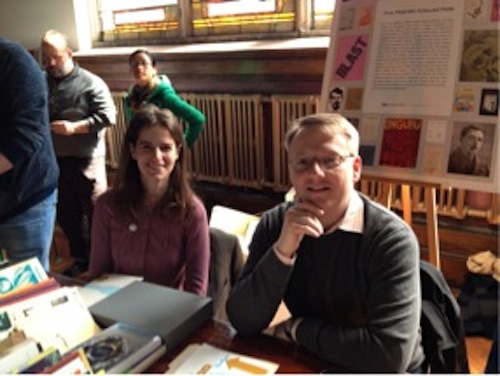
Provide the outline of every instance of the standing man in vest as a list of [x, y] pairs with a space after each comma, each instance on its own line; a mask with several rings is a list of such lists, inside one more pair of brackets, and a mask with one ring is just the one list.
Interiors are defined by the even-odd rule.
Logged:
[[71, 254], [76, 262], [64, 273], [72, 278], [87, 270], [90, 250], [89, 241], [94, 199], [107, 189], [107, 182], [105, 160], [105, 129], [116, 122], [116, 110], [109, 88], [101, 78], [82, 68], [73, 60], [72, 51], [64, 34], [54, 30], [48, 30], [43, 37], [41, 45], [44, 67], [46, 71], [49, 90], [49, 110], [53, 142], [60, 170], [59, 191], [57, 210], [57, 221], [68, 238]]

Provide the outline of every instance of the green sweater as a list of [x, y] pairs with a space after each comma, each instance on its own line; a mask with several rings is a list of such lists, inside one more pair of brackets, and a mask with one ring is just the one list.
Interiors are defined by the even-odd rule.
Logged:
[[[143, 103], [153, 104], [161, 108], [165, 108], [169, 110], [181, 120], [186, 122], [185, 132], [184, 136], [188, 147], [191, 147], [198, 138], [203, 130], [206, 119], [204, 114], [181, 98], [177, 93], [166, 76], [162, 75], [160, 78], [160, 82], [144, 100]], [[129, 90], [124, 100], [125, 115], [126, 123], [129, 123], [133, 115], [133, 110], [130, 106], [129, 98], [132, 92], [134, 85]]]
[[259, 223], [250, 246], [250, 254], [242, 275], [231, 291], [227, 304], [227, 312], [231, 323], [240, 335], [251, 335], [259, 333], [269, 325], [282, 298], [293, 316], [303, 318], [296, 332], [298, 344], [332, 364], [332, 370], [353, 373], [401, 373], [415, 369], [422, 364], [423, 358], [419, 329], [421, 305], [419, 277], [419, 249], [417, 240], [411, 229], [395, 214], [361, 196], [364, 201], [364, 229], [362, 234], [338, 230], [315, 239], [306, 236], [301, 243], [293, 266], [284, 265], [278, 258], [272, 248], [279, 236], [285, 213], [291, 203], [285, 203], [265, 213]]

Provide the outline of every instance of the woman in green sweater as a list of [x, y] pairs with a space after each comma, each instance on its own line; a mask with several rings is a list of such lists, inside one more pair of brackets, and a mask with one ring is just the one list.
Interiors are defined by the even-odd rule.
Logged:
[[192, 146], [203, 130], [206, 119], [203, 113], [182, 99], [176, 92], [172, 86], [167, 76], [158, 74], [156, 67], [156, 62], [153, 56], [149, 51], [143, 49], [139, 49], [130, 54], [129, 61], [130, 70], [135, 80], [135, 84], [131, 86], [125, 98], [125, 117], [128, 125], [134, 112], [138, 110], [142, 105], [147, 103], [156, 105], [160, 108], [164, 108], [168, 109], [181, 120], [186, 123], [185, 133], [184, 134], [188, 147]]

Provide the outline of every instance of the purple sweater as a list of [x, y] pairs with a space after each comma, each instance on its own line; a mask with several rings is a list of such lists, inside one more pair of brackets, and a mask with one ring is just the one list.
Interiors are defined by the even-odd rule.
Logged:
[[209, 230], [206, 210], [199, 199], [195, 198], [193, 208], [188, 215], [186, 220], [182, 222], [175, 216], [166, 218], [161, 216], [159, 210], [149, 211], [145, 209], [137, 213], [138, 220], [132, 221], [119, 215], [113, 202], [114, 194], [112, 190], [100, 195], [95, 206], [92, 227], [90, 264], [89, 269], [90, 275], [95, 278], [104, 273], [116, 273], [143, 276], [146, 281], [195, 293], [204, 297], [207, 293], [210, 251], [209, 244]]

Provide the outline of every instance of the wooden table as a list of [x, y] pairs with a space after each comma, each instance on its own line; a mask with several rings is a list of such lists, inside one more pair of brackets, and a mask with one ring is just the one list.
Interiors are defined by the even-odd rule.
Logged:
[[146, 372], [149, 373], [164, 373], [167, 369], [170, 362], [188, 345], [194, 343], [206, 343], [233, 352], [274, 362], [279, 364], [278, 373], [298, 373], [305, 374], [318, 373], [329, 368], [328, 363], [324, 362], [297, 346], [265, 335], [259, 335], [251, 337], [239, 337], [231, 327], [224, 323], [210, 321], [204, 325], [182, 344], [176, 348], [169, 351]]

